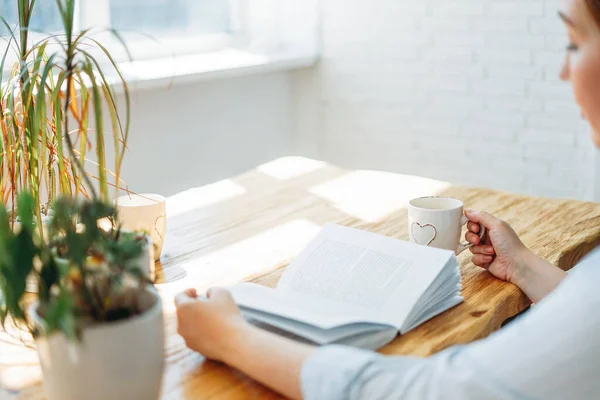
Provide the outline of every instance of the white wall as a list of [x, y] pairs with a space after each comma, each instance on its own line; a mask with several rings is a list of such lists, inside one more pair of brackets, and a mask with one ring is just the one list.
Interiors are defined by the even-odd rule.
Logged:
[[170, 195], [180, 191], [235, 175], [266, 161], [291, 153], [291, 120], [289, 75], [284, 73], [269, 74], [219, 80], [169, 88], [133, 91], [131, 131], [128, 146], [130, 150], [126, 156], [122, 173], [130, 189], [138, 193], [152, 192]]
[[[132, 120], [129, 149], [123, 168], [123, 177], [133, 192], [156, 192], [168, 195], [196, 186], [202, 185], [238, 174], [270, 160], [295, 153], [293, 142], [294, 119], [290, 71], [257, 74], [239, 78], [224, 77], [219, 80], [201, 82], [193, 85], [177, 85], [169, 89], [163, 88], [136, 91], [133, 84]], [[241, 3], [249, 11], [242, 23], [250, 40], [247, 50], [263, 53], [275, 59], [283, 54], [295, 57], [308, 57], [316, 54], [318, 0], [249, 0]], [[183, 65], [181, 70], [188, 71], [188, 65]]]
[[367, 2], [358, 0], [322, 0], [322, 61], [315, 71], [294, 73], [295, 145], [299, 152], [351, 167], [376, 168], [421, 175], [454, 182], [546, 196], [588, 198], [593, 196], [593, 155], [586, 125], [582, 122], [568, 84], [559, 81], [558, 74], [567, 40], [564, 30], [556, 15], [559, 0], [419, 0], [376, 0]]

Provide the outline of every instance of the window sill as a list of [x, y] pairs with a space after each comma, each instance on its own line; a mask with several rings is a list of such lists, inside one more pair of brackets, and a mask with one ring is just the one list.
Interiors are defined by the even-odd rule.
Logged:
[[[318, 56], [314, 53], [303, 52], [268, 54], [261, 54], [231, 49], [226, 49], [209, 53], [177, 56], [168, 58], [119, 63], [119, 67], [131, 91], [167, 88], [176, 85], [269, 73], [313, 66], [317, 62]], [[108, 79], [113, 83], [118, 83], [118, 79]], [[117, 92], [121, 91], [118, 84], [115, 88]]]

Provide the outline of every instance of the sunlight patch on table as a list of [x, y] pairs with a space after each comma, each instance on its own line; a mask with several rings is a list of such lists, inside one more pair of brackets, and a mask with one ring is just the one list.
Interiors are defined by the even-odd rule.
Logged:
[[394, 212], [407, 207], [409, 201], [416, 197], [434, 195], [449, 187], [449, 184], [425, 178], [407, 175], [401, 175], [377, 171], [357, 171], [309, 189], [312, 194], [332, 202], [336, 208], [363, 221], [372, 223], [380, 221]]
[[[35, 365], [28, 366], [15, 366], [0, 372], [0, 388], [5, 388], [11, 391], [18, 391], [33, 385], [39, 384], [42, 379], [41, 367]], [[0, 396], [0, 400], [4, 398]]]
[[[9, 390], [20, 390], [25, 387], [36, 384], [41, 380], [41, 371], [39, 365], [37, 353], [34, 348], [24, 346], [23, 342], [33, 346], [33, 341], [29, 333], [23, 332], [9, 322], [5, 327], [5, 331], [0, 331], [0, 347], [3, 351], [0, 355], [0, 388], [5, 388]], [[0, 399], [4, 398], [0, 395]]]
[[171, 196], [167, 200], [166, 204], [168, 218], [172, 217], [213, 204], [242, 195], [246, 193], [246, 189], [240, 185], [228, 179], [204, 186], [190, 189]]
[[308, 158], [292, 156], [293, 157], [284, 157], [270, 162], [257, 167], [257, 170], [278, 180], [285, 180], [304, 175], [324, 167], [326, 163]]
[[172, 309], [172, 299], [180, 292], [192, 286], [202, 291], [214, 286], [228, 286], [254, 276], [267, 273], [291, 261], [317, 234], [322, 227], [305, 219], [295, 219], [242, 240], [214, 252], [196, 257], [178, 265], [187, 272], [186, 278], [179, 281], [162, 285], [157, 285], [165, 304], [165, 310]]

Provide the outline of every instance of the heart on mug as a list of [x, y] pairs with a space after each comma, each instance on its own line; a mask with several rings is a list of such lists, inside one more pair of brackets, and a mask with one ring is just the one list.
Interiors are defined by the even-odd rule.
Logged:
[[437, 236], [437, 230], [434, 226], [430, 224], [426, 224], [422, 225], [417, 222], [413, 222], [411, 226], [411, 230], [413, 241], [418, 244], [428, 246], [434, 241]]

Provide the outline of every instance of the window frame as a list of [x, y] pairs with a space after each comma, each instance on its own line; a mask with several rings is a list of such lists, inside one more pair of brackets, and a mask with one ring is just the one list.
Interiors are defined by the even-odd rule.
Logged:
[[[75, 29], [79, 31], [90, 26], [94, 28], [89, 34], [107, 48], [128, 83], [135, 89], [164, 88], [176, 84], [250, 75], [265, 71], [277, 71], [312, 66], [319, 59], [320, 48], [318, 44], [318, 0], [306, 0], [289, 8], [279, 2], [293, 2], [296, 0], [265, 0], [258, 3], [250, 3], [251, 0], [229, 0], [230, 23], [229, 33], [220, 35], [174, 36], [165, 35], [157, 40], [146, 39], [137, 41], [127, 37], [128, 48], [133, 54], [129, 56], [120, 42], [105, 26], [95, 26], [100, 21], [109, 22], [110, 1], [106, 0], [76, 0]], [[12, 51], [7, 58], [1, 85], [9, 79], [19, 56]], [[111, 66], [102, 50], [92, 42], [87, 42], [88, 49], [101, 65]], [[29, 34], [31, 43], [47, 37], [52, 33]], [[120, 83], [119, 77], [111, 73], [107, 77], [109, 82]], [[47, 52], [51, 54], [58, 43], [48, 45]], [[98, 11], [97, 6], [102, 6], [104, 16]], [[0, 41], [6, 41], [8, 37], [1, 37]], [[91, 4], [97, 7], [85, 9]]]
[[[126, 43], [130, 56], [118, 38], [110, 32], [110, 0], [76, 0], [75, 21], [75, 31], [79, 32], [85, 29], [90, 29], [93, 36], [97, 40], [110, 51], [111, 55], [116, 62], [125, 62], [131, 59], [137, 61], [161, 58], [170, 58], [179, 56], [217, 51], [229, 47], [244, 47], [249, 41], [247, 30], [248, 23], [247, 10], [247, 0], [227, 0], [229, 4], [231, 31], [227, 33], [190, 36], [157, 37], [153, 39], [139, 34], [140, 40], [126, 38]], [[35, 32], [30, 35], [31, 44], [41, 40], [53, 33], [48, 34]], [[6, 62], [5, 66], [10, 67], [17, 61], [17, 55], [9, 53]], [[95, 49], [91, 52], [102, 57], [102, 51]], [[6, 43], [7, 37], [0, 39]]]
[[[222, 50], [227, 47], [237, 47], [245, 45], [248, 40], [246, 29], [247, 25], [247, 0], [228, 0], [230, 13], [229, 17], [231, 26], [231, 31], [227, 33], [213, 34], [205, 34], [193, 36], [176, 36], [164, 38], [158, 37], [153, 39], [140, 36], [140, 40], [125, 40], [133, 60], [146, 60], [156, 58], [164, 58]], [[77, 24], [77, 29], [98, 29], [103, 32], [98, 34], [98, 39], [111, 53], [114, 59], [118, 62], [128, 61], [129, 56], [119, 40], [106, 29], [111, 26], [110, 11], [110, 0], [77, 0], [78, 17]]]

